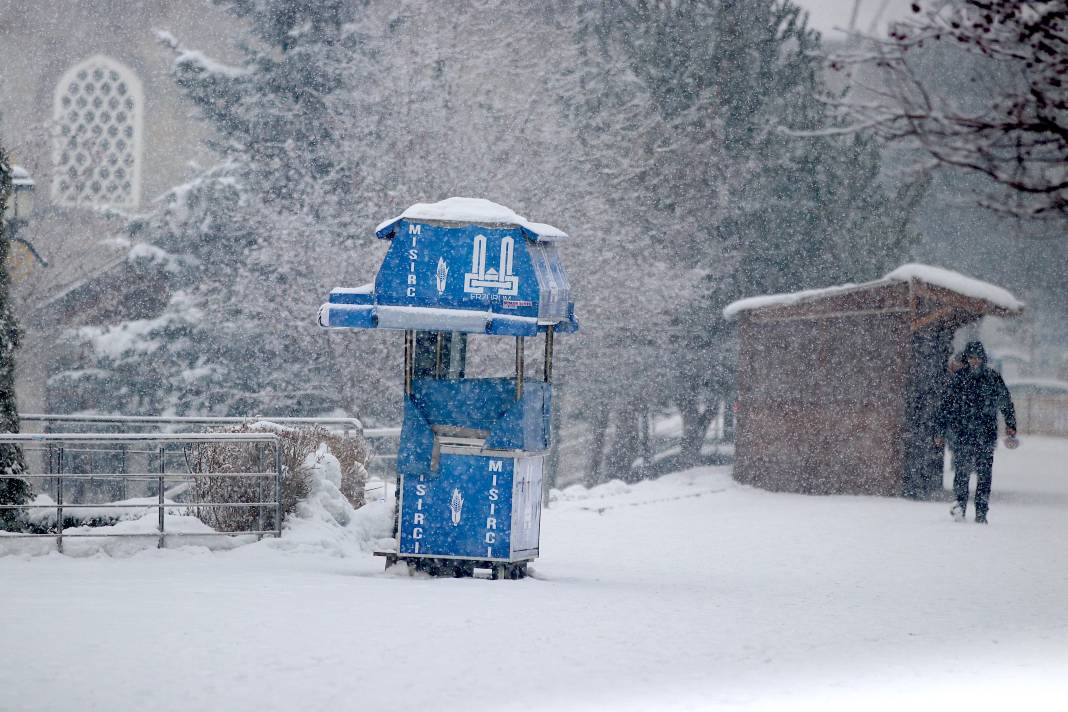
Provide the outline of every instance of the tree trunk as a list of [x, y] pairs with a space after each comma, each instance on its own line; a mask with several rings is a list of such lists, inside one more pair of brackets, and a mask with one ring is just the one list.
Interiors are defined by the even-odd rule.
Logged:
[[587, 468], [584, 480], [585, 485], [590, 487], [601, 483], [600, 473], [610, 414], [607, 403], [597, 406], [591, 426], [591, 443]]
[[651, 466], [653, 455], [652, 417], [650, 409], [647, 403], [641, 407], [640, 419], [641, 435], [641, 454], [643, 462], [643, 470], [647, 470]]
[[683, 422], [683, 432], [680, 450], [680, 465], [687, 467], [700, 465], [701, 450], [709, 425], [716, 413], [718, 401], [713, 399], [702, 408], [695, 397], [680, 398], [679, 407]]
[[545, 484], [543, 490], [543, 506], [549, 507], [549, 491], [557, 487], [560, 461], [560, 452], [562, 445], [562, 417], [563, 401], [565, 390], [563, 381], [557, 381], [553, 386], [551, 403], [550, 426], [550, 447], [548, 456], [545, 462], [546, 469], [545, 476]]
[[611, 477], [619, 478], [626, 482], [635, 482], [633, 463], [641, 454], [641, 443], [638, 424], [640, 405], [636, 402], [631, 400], [620, 403], [616, 411], [616, 422], [615, 435], [611, 449], [607, 458], [607, 474]]

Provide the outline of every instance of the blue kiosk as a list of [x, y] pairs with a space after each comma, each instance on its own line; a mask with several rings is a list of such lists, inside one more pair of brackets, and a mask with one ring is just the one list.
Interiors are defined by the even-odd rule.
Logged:
[[[471, 576], [476, 568], [490, 570], [492, 578], [523, 578], [527, 563], [538, 556], [544, 459], [550, 444], [553, 336], [578, 330], [568, 282], [556, 245], [568, 236], [552, 226], [530, 222], [504, 207], [482, 199], [452, 198], [434, 204], [417, 204], [376, 228], [376, 236], [391, 243], [373, 283], [362, 287], [333, 289], [318, 316], [322, 328], [398, 329], [404, 333], [404, 415], [397, 464], [396, 550], [376, 553], [386, 557], [387, 568], [401, 561], [434, 575]], [[468, 378], [468, 339], [475, 334], [515, 338], [515, 377]], [[525, 338], [544, 334], [544, 361], [540, 379], [525, 377]]]

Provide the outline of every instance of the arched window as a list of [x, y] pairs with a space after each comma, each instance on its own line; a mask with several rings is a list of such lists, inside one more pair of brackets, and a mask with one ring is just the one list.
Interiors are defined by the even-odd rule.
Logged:
[[142, 149], [142, 118], [144, 103], [141, 82], [131, 70], [115, 60], [97, 55], [73, 67], [64, 74], [56, 87], [54, 105], [56, 132], [53, 157], [55, 170], [52, 193], [56, 203], [67, 206], [105, 206], [135, 208], [140, 201]]

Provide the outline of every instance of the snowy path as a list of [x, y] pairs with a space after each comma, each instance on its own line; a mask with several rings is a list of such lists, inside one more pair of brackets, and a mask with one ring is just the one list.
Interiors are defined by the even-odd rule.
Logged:
[[951, 522], [947, 504], [871, 498], [821, 498], [767, 493], [733, 485], [724, 469], [697, 470], [629, 488], [615, 483], [590, 492], [568, 489], [546, 514], [537, 579], [518, 582], [414, 579], [381, 574], [381, 560], [353, 550], [347, 556], [258, 545], [214, 554], [201, 549], [149, 551], [131, 558], [0, 557], [0, 590], [5, 610], [0, 646], [0, 710], [332, 710], [689, 709], [942, 709], [1010, 709], [1068, 692], [1068, 441], [1032, 438], [1017, 452], [998, 451], [989, 527]]

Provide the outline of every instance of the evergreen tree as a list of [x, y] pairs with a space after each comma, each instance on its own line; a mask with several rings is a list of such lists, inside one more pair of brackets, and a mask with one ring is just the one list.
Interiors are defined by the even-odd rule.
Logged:
[[216, 134], [212, 144], [221, 162], [163, 196], [156, 211], [132, 220], [128, 231], [133, 240], [150, 243], [167, 265], [158, 278], [169, 298], [165, 305], [121, 322], [79, 330], [85, 350], [71, 368], [88, 363], [94, 368], [76, 372], [80, 384], [71, 407], [123, 412], [245, 414], [262, 413], [317, 414], [339, 408], [352, 412], [358, 406], [344, 380], [336, 377], [335, 353], [322, 345], [328, 339], [317, 329], [314, 316], [325, 289], [359, 257], [360, 247], [344, 243], [357, 224], [365, 231], [369, 218], [359, 204], [346, 200], [359, 180], [342, 147], [349, 142], [367, 140], [349, 132], [360, 123], [349, 121], [356, 91], [345, 75], [359, 49], [359, 36], [344, 29], [352, 2], [219, 2], [247, 23], [251, 36], [239, 66], [227, 66], [185, 46], [167, 32], [160, 39], [175, 51], [174, 78]]
[[[542, 57], [525, 51], [533, 31], [523, 20], [537, 13], [500, 3], [499, 12], [463, 12], [420, 2], [242, 2], [220, 1], [248, 24], [242, 63], [230, 67], [184, 46], [181, 40], [165, 33], [160, 38], [177, 53], [173, 76], [217, 136], [211, 143], [222, 161], [165, 195], [153, 212], [131, 221], [130, 237], [151, 244], [161, 259], [136, 268], [155, 269], [169, 301], [152, 309], [131, 310], [126, 321], [78, 330], [84, 349], [69, 365], [69, 410], [96, 409], [124, 412], [318, 414], [338, 408], [395, 422], [400, 371], [399, 338], [320, 331], [314, 313], [330, 287], [370, 282], [386, 245], [372, 236], [375, 224], [416, 202], [458, 195], [486, 196], [520, 209], [531, 200], [551, 205], [557, 163], [544, 157], [559, 154], [557, 138], [541, 127], [554, 127], [552, 105], [531, 89], [530, 72]], [[496, 38], [485, 54], [465, 55], [454, 48], [476, 35]]]
[[[18, 329], [9, 299], [9, 280], [6, 268], [6, 260], [9, 246], [3, 217], [11, 191], [11, 167], [2, 146], [0, 146], [0, 432], [16, 433], [20, 430], [15, 393], [15, 369], [14, 358], [18, 343]], [[0, 504], [25, 504], [29, 497], [31, 489], [24, 479], [0, 478]], [[20, 475], [26, 470], [21, 449], [12, 445], [0, 445], [0, 475]], [[0, 529], [14, 528], [20, 518], [17, 510], [0, 510]]]

